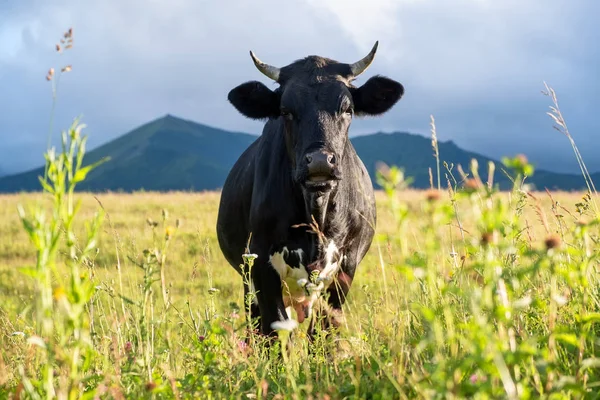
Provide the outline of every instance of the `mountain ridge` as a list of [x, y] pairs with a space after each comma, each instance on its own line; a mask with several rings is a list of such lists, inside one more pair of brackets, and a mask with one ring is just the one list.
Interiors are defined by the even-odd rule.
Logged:
[[[139, 126], [89, 151], [84, 158], [84, 164], [90, 164], [110, 155], [111, 160], [91, 172], [87, 180], [78, 185], [78, 190], [95, 192], [110, 191], [122, 191], [129, 192], [141, 190], [161, 191], [182, 190], [219, 190], [231, 167], [246, 148], [261, 136], [247, 133], [229, 131], [167, 114]], [[372, 134], [356, 136], [350, 139], [369, 172], [376, 188], [375, 171], [379, 162], [404, 168], [406, 176], [414, 177], [413, 188], [429, 188], [429, 169], [436, 170], [430, 139], [418, 134], [407, 132], [377, 132]], [[503, 190], [512, 186], [509, 180], [501, 171], [502, 164], [497, 160], [461, 148], [451, 140], [438, 142], [441, 163], [460, 164], [466, 172], [473, 157], [479, 162], [481, 176], [487, 176], [487, 163], [492, 160], [497, 166], [494, 180]], [[583, 177], [579, 175], [538, 170], [528, 180], [536, 185], [538, 189], [580, 190], [585, 188]], [[43, 174], [43, 166], [20, 173], [0, 177], [0, 193], [11, 193], [23, 191], [40, 191], [41, 187], [37, 177]], [[446, 182], [446, 170], [441, 164], [441, 182]], [[600, 180], [600, 172], [591, 175], [595, 181]]]

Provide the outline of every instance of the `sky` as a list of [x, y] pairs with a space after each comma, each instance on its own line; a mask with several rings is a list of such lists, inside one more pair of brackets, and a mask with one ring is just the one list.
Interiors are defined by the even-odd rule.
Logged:
[[[282, 66], [312, 53], [350, 63], [365, 56], [377, 39], [380, 45], [372, 66], [354, 82], [360, 85], [376, 73], [388, 76], [404, 84], [405, 95], [390, 112], [380, 117], [354, 120], [350, 136], [369, 133], [404, 131], [430, 136], [430, 115], [434, 115], [439, 141], [453, 140], [460, 147], [496, 158], [523, 153], [540, 168], [563, 172], [578, 172], [577, 164], [568, 139], [552, 128], [553, 122], [547, 114], [552, 100], [541, 93], [546, 82], [556, 91], [563, 115], [590, 171], [600, 171], [599, 118], [594, 115], [599, 88], [600, 52], [596, 42], [600, 29], [597, 23], [600, 2], [589, 0], [299, 0], [282, 2], [278, 0], [101, 0], [2, 0], [0, 8], [0, 171], [13, 173], [41, 165], [48, 138], [52, 105], [52, 88], [45, 78], [48, 69], [72, 65], [72, 70], [60, 77], [53, 126], [55, 144], [60, 130], [68, 128], [74, 117], [81, 116], [89, 137], [88, 148], [94, 148], [166, 113], [224, 129], [260, 134], [263, 123], [244, 118], [227, 101], [227, 92], [247, 80], [258, 80], [273, 88], [277, 85], [259, 73], [250, 61], [249, 50], [271, 65]], [[60, 54], [55, 51], [55, 45], [69, 27], [73, 28], [74, 47]]]

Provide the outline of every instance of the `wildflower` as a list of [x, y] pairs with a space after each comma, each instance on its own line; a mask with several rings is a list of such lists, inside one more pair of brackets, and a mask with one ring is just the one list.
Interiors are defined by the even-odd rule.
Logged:
[[146, 383], [145, 387], [147, 391], [151, 392], [152, 391], [157, 387], [157, 385], [156, 383], [151, 381], [151, 382]]
[[241, 340], [238, 340], [237, 344], [238, 348], [241, 352], [246, 352], [248, 349], [248, 345], [245, 341]]
[[32, 336], [27, 339], [27, 342], [35, 346], [37, 346], [41, 348], [46, 348], [46, 344], [44, 340], [40, 337], [36, 335]]
[[251, 254], [243, 254], [242, 256], [244, 260], [245, 261], [249, 261], [249, 260], [253, 261], [254, 259], [258, 258], [258, 255], [254, 253], [249, 253]]
[[199, 335], [198, 338], [199, 341], [201, 342], [205, 340], [205, 336], [203, 335]]
[[576, 223], [577, 225], [581, 227], [586, 226], [590, 223], [589, 222], [586, 218], [582, 217]]
[[473, 178], [468, 178], [464, 183], [464, 188], [468, 191], [474, 191], [478, 190], [481, 186], [478, 180], [477, 180]]
[[427, 191], [425, 195], [427, 201], [429, 202], [433, 202], [439, 200], [441, 197], [441, 193], [439, 190], [433, 189], [431, 189]]
[[567, 297], [560, 295], [556, 294], [552, 296], [552, 300], [554, 300], [559, 307], [561, 307], [565, 305], [568, 301]]
[[168, 240], [173, 234], [175, 230], [172, 226], [168, 226], [165, 230], [165, 238]]
[[480, 241], [483, 246], [487, 246], [488, 244], [496, 242], [495, 241], [495, 232], [491, 231], [487, 231], [482, 233]]
[[126, 341], [125, 347], [125, 351], [126, 353], [130, 353], [132, 350], [132, 343], [128, 341], [127, 343]]
[[557, 235], [551, 235], [545, 239], [545, 244], [547, 249], [549, 250], [555, 248], [557, 248], [561, 246], [561, 238]]
[[296, 320], [292, 319], [287, 319], [289, 320], [281, 321], [276, 321], [271, 324], [271, 328], [275, 330], [282, 330], [291, 332], [292, 331], [298, 327], [298, 323]]
[[523, 154], [519, 154], [514, 158], [520, 162], [522, 166], [526, 165], [528, 164], [528, 160], [526, 156]]
[[60, 286], [53, 291], [53, 296], [55, 300], [59, 300], [65, 297], [66, 295], [65, 289]]
[[528, 295], [524, 296], [524, 297], [513, 302], [513, 307], [516, 309], [524, 309], [528, 307], [532, 302], [532, 297]]

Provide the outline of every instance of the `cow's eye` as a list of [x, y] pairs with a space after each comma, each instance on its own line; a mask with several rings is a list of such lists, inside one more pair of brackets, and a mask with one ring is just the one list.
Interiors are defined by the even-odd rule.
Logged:
[[354, 111], [352, 107], [348, 107], [348, 108], [344, 110], [343, 114], [348, 117], [352, 117], [354, 113]]
[[293, 113], [288, 109], [282, 108], [280, 112], [283, 117], [288, 120], [293, 120]]

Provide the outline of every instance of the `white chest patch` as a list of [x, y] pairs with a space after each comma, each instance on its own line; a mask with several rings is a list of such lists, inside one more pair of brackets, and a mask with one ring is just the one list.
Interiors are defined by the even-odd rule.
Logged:
[[[300, 249], [289, 251], [287, 247], [283, 247], [282, 251], [272, 254], [269, 259], [270, 263], [279, 275], [282, 282], [282, 288], [285, 305], [291, 305], [292, 302], [299, 303], [305, 301], [305, 292], [302, 286], [298, 284], [298, 280], [308, 279], [308, 273], [304, 264], [304, 252]], [[293, 260], [290, 265], [287, 261]]]
[[292, 319], [291, 312], [291, 307], [297, 310], [299, 323], [312, 314], [313, 304], [325, 289], [330, 285], [341, 266], [341, 262], [343, 258], [334, 242], [330, 241], [325, 251], [325, 266], [318, 276], [315, 283], [310, 282], [309, 275], [305, 267], [304, 253], [301, 249], [290, 251], [285, 247], [279, 252], [272, 254], [269, 259], [269, 262], [279, 275], [282, 282], [282, 291], [284, 303], [287, 308], [288, 317]]

